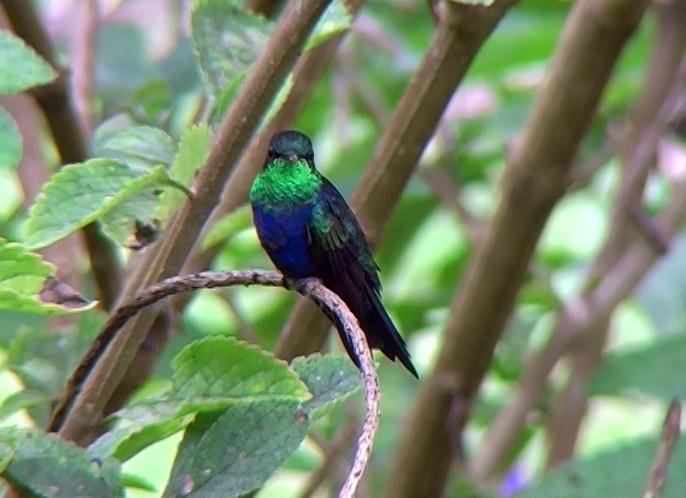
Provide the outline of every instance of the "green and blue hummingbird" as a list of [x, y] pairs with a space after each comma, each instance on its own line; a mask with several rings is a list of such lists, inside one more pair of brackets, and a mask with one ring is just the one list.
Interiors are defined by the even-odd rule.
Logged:
[[[312, 142], [306, 135], [294, 130], [286, 130], [275, 133], [270, 141], [264, 166], [253, 182], [250, 193], [254, 223], [260, 242], [277, 269], [290, 279], [317, 278], [343, 300], [357, 318], [370, 346], [379, 349], [391, 360], [398, 359], [417, 378], [417, 373], [413, 365], [405, 343], [381, 303], [378, 267], [372, 256], [367, 240], [355, 216], [343, 197], [333, 184], [315, 169]], [[334, 322], [344, 345], [353, 362], [359, 367], [359, 361], [341, 325], [334, 316], [329, 316]]]

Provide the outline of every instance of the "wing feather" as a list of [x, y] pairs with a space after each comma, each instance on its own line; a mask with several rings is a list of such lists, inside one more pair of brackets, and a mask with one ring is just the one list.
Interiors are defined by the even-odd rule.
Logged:
[[[371, 253], [365, 236], [352, 211], [336, 188], [325, 178], [323, 188], [307, 228], [310, 254], [316, 273], [327, 287], [339, 295], [358, 319], [371, 347], [380, 349], [391, 359], [399, 358], [413, 375], [418, 375], [412, 364], [404, 342], [381, 304], [380, 297], [381, 284], [378, 275], [378, 268]], [[336, 324], [340, 336], [351, 358], [359, 367], [359, 363], [341, 325], [335, 317], [329, 316]]]

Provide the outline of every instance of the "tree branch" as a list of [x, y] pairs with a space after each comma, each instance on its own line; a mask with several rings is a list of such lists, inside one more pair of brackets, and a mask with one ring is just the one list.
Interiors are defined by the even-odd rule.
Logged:
[[76, 8], [78, 12], [78, 31], [71, 44], [71, 51], [73, 55], [73, 62], [72, 66], [74, 106], [79, 117], [83, 133], [90, 135], [93, 127], [93, 112], [91, 103], [93, 95], [93, 82], [95, 66], [95, 56], [100, 18], [100, 8], [97, 0], [82, 0]]
[[660, 440], [658, 444], [644, 492], [642, 498], [659, 498], [667, 476], [667, 472], [671, 455], [680, 435], [681, 412], [682, 411], [680, 402], [675, 398], [670, 404], [667, 411], [663, 425]]
[[[620, 153], [622, 160], [622, 178], [615, 202], [613, 217], [606, 241], [587, 276], [583, 294], [597, 293], [597, 281], [611, 279], [626, 281], [625, 274], [614, 266], [631, 247], [647, 243], [657, 255], [662, 255], [667, 249], [671, 236], [661, 230], [643, 213], [642, 198], [648, 176], [654, 168], [656, 151], [659, 140], [672, 118], [677, 101], [682, 98], [686, 67], [683, 61], [686, 47], [686, 0], [673, 0], [657, 6], [659, 20], [654, 44], [642, 91], [637, 100]], [[581, 421], [585, 413], [587, 400], [582, 387], [600, 362], [609, 331], [608, 323], [616, 305], [609, 309], [599, 309], [606, 325], [584, 333], [587, 339], [574, 344], [572, 372], [565, 387], [554, 397], [548, 422], [549, 450], [546, 465], [553, 466], [568, 459], [573, 453]], [[644, 268], [646, 273], [650, 265]]]
[[[303, 43], [330, 0], [313, 0], [305, 3], [297, 2], [291, 3], [267, 43], [265, 49], [252, 68], [233, 103], [217, 129], [215, 139], [205, 164], [199, 172], [194, 186], [195, 198], [185, 202], [155, 246], [149, 249], [137, 272], [133, 275], [122, 297], [122, 301], [129, 301], [144, 287], [178, 272], [199, 236], [204, 225], [219, 199], [223, 187], [250, 136], [254, 131], [285, 76], [292, 66]], [[105, 405], [119, 383], [144, 339], [159, 310], [147, 308], [140, 313], [114, 338], [106, 353], [89, 374], [81, 394], [75, 399], [60, 431], [63, 438], [83, 444], [100, 423]]]
[[[445, 1], [445, 9], [437, 30], [420, 64], [403, 94], [390, 121], [386, 126], [351, 199], [351, 205], [371, 245], [375, 246], [379, 241], [403, 190], [414, 172], [421, 155], [438, 124], [444, 110], [484, 40], [516, 0], [498, 0], [488, 8]], [[288, 359], [307, 352], [321, 350], [330, 322], [315, 308], [302, 299], [294, 307], [281, 333], [274, 351], [277, 356]]]
[[[545, 392], [548, 376], [559, 359], [574, 346], [599, 336], [602, 343], [612, 313], [617, 305], [631, 293], [639, 281], [661, 254], [642, 238], [633, 238], [633, 244], [625, 245], [623, 251], [616, 250], [613, 239], [608, 236], [603, 247], [586, 279], [586, 285], [580, 296], [565, 303], [559, 312], [550, 340], [542, 350], [530, 358], [510, 403], [498, 413], [485, 436], [480, 448], [471, 463], [472, 473], [481, 478], [485, 478], [495, 471], [499, 461], [508, 451], [525, 422], [526, 416]], [[686, 182], [682, 181], [676, 184], [670, 203], [656, 219], [651, 221], [654, 227], [669, 239], [675, 234], [684, 216], [682, 209], [686, 209], [682, 197], [686, 192]], [[569, 405], [562, 404], [561, 397], [556, 401], [560, 416], [566, 420], [559, 423], [567, 430], [571, 430], [584, 410], [572, 409], [576, 404], [578, 388], [569, 385], [566, 401]], [[599, 262], [611, 248], [618, 260], [604, 259], [609, 266], [602, 266]], [[666, 99], [662, 109], [671, 109], [673, 99]], [[680, 90], [680, 83], [678, 79], [672, 88]], [[561, 439], [568, 441], [567, 435], [559, 435]], [[568, 448], [574, 445], [567, 442], [564, 446]], [[576, 386], [580, 380], [574, 376]]]
[[[23, 0], [2, 0], [2, 4], [16, 34], [21, 38], [56, 69], [60, 75], [56, 81], [35, 90], [32, 94], [46, 119], [63, 163], [74, 163], [84, 161], [88, 156], [86, 142], [70, 100], [65, 74], [57, 67], [51, 43], [31, 2]], [[119, 267], [115, 246], [99, 232], [96, 224], [88, 224], [82, 231], [96, 286], [98, 299], [105, 309], [110, 309], [119, 294]]]
[[472, 257], [460, 290], [455, 296], [451, 308], [444, 341], [434, 371], [421, 387], [402, 436], [384, 497], [441, 496], [453, 457], [459, 452], [461, 435], [473, 402], [490, 363], [494, 349], [509, 316], [540, 234], [553, 206], [565, 191], [567, 176], [579, 145], [591, 121], [602, 92], [620, 53], [644, 12], [647, 2], [642, 0], [582, 0], [574, 4], [559, 43], [525, 126], [521, 141], [505, 171], [500, 198], [483, 243]]

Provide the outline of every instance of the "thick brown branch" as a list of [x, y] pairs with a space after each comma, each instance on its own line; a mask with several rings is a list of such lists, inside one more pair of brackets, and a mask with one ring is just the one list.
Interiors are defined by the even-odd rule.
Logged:
[[[452, 304], [444, 342], [434, 371], [420, 389], [397, 452], [385, 497], [441, 496], [452, 460], [459, 450], [460, 441], [451, 436], [462, 432], [473, 400], [487, 371], [496, 344], [502, 332], [541, 232], [553, 206], [564, 192], [567, 175], [579, 145], [590, 123], [604, 87], [622, 49], [637, 25], [646, 7], [646, 1], [604, 0], [583, 0], [574, 4], [557, 49], [526, 124], [520, 144], [506, 170], [499, 201], [483, 243], [472, 257], [464, 281]], [[455, 402], [465, 409], [454, 411]]]
[[[415, 72], [382, 136], [351, 199], [351, 205], [373, 247], [378, 243], [404, 188], [414, 172], [421, 155], [437, 126], [445, 108], [476, 54], [482, 43], [515, 0], [499, 0], [488, 8], [445, 2], [445, 9], [437, 31], [419, 66]], [[305, 301], [301, 301], [293, 308], [274, 352], [282, 358], [292, 358], [304, 352], [319, 350], [324, 342], [330, 322]]]
[[[630, 239], [623, 236], [618, 239], [608, 236], [586, 279], [585, 288], [578, 298], [566, 302], [558, 314], [555, 327], [548, 344], [530, 359], [511, 402], [497, 415], [471, 464], [473, 473], [482, 479], [495, 472], [500, 459], [506, 454], [524, 425], [527, 414], [544, 394], [548, 376], [559, 359], [573, 347], [586, 344], [601, 348], [613, 310], [632, 290], [659, 254], [641, 238]], [[559, 440], [551, 444], [551, 455], [568, 455], [576, 439], [574, 427], [578, 427], [580, 419], [584, 412], [585, 398], [579, 398], [580, 383], [584, 383], [585, 375], [573, 375], [567, 388], [555, 401], [549, 427], [556, 433], [550, 440]], [[667, 95], [668, 88], [664, 82], [657, 82], [653, 74], [658, 73], [670, 80], [674, 80], [674, 65], [670, 71], [660, 64], [656, 67], [652, 63], [639, 102], [649, 101], [661, 107], [648, 112], [644, 104], [637, 106], [643, 110], [635, 113], [631, 128], [649, 134], [655, 141], [660, 134], [652, 129], [663, 130], [667, 123], [664, 111], [671, 111], [674, 99]], [[684, 214], [679, 214], [680, 197], [683, 186], [678, 186], [667, 211], [661, 214], [658, 221], [652, 220], [653, 228], [669, 241]], [[634, 174], [623, 176], [624, 182], [631, 183], [622, 190], [638, 192], [639, 198], [634, 198], [632, 202], [639, 202], [641, 189], [636, 188], [644, 184], [645, 176]], [[598, 358], [598, 353], [583, 347], [579, 352], [577, 366], [585, 371], [590, 370], [586, 359]], [[624, 158], [632, 158], [627, 148], [635, 147], [638, 140], [646, 140], [634, 131], [622, 144]], [[623, 209], [616, 209], [617, 213], [613, 220], [613, 227], [622, 226], [624, 231], [631, 230]], [[650, 162], [634, 162], [630, 169], [646, 171], [652, 166], [651, 156], [642, 156]], [[673, 85], [672, 95], [681, 94], [681, 75]], [[669, 47], [662, 45], [660, 50], [675, 50], [676, 46]], [[639, 118], [649, 120], [639, 123], [634, 120]], [[662, 100], [655, 98], [659, 90]], [[627, 202], [623, 196], [617, 203]], [[615, 236], [619, 230], [610, 230]]]
[[[63, 163], [83, 162], [87, 157], [87, 146], [76, 114], [71, 103], [66, 78], [63, 73], [55, 82], [41, 87], [34, 92], [34, 96], [46, 119]], [[95, 224], [89, 224], [82, 231], [88, 253], [97, 290], [98, 299], [105, 309], [110, 309], [119, 294], [119, 267], [115, 246], [101, 234]], [[3, 0], [2, 4], [15, 32], [19, 36], [58, 71], [55, 60], [51, 43], [31, 2], [23, 0]]]
[[[686, 0], [673, 0], [658, 5], [659, 21], [654, 44], [642, 91], [637, 100], [620, 153], [622, 160], [622, 178], [614, 207], [614, 213], [607, 238], [586, 279], [584, 294], [597, 294], [597, 281], [626, 281], [625, 273], [616, 265], [633, 246], [647, 244], [660, 256], [667, 250], [671, 237], [642, 212], [642, 197], [648, 175], [655, 165], [655, 158], [658, 142], [673, 115], [676, 101], [682, 98], [685, 67], [682, 63], [686, 46]], [[587, 379], [600, 362], [609, 329], [605, 326], [594, 330], [597, 338], [585, 333], [588, 339], [577, 344], [573, 356], [573, 369], [565, 387], [554, 399], [548, 425], [548, 439], [550, 443], [547, 465], [552, 466], [565, 461], [573, 454], [580, 425], [586, 409], [586, 397], [582, 392]], [[608, 324], [614, 307], [610, 309], [599, 309]]]
[[[298, 54], [310, 31], [330, 0], [314, 0], [306, 3], [296, 2], [290, 4], [269, 40], [261, 56], [255, 63], [235, 100], [217, 129], [215, 140], [206, 162], [200, 171], [194, 187], [195, 198], [186, 202], [156, 245], [148, 252], [137, 273], [133, 275], [123, 295], [123, 301], [131, 299], [143, 288], [178, 272], [191, 250], [211, 212], [217, 204], [223, 187], [236, 162]], [[105, 354], [89, 374], [82, 391], [76, 399], [59, 433], [67, 439], [77, 442], [85, 441], [93, 429], [99, 425], [105, 404], [116, 388], [144, 339], [159, 310], [148, 308], [139, 313], [115, 338]]]

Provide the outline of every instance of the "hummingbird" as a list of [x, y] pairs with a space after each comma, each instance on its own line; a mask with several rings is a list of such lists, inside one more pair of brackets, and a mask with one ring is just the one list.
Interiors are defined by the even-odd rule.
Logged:
[[[398, 358], [413, 376], [418, 377], [405, 343], [382, 304], [380, 295], [381, 283], [378, 274], [379, 268], [373, 257], [364, 233], [351, 209], [337, 188], [316, 169], [312, 144], [309, 136], [294, 130], [283, 130], [271, 136], [264, 165], [253, 181], [249, 195], [254, 223], [260, 243], [277, 269], [290, 279], [317, 278], [345, 302], [357, 319], [370, 347], [379, 349], [391, 360]], [[336, 326], [339, 335], [350, 357], [359, 369], [360, 363], [340, 321], [332, 313], [326, 313]]]

